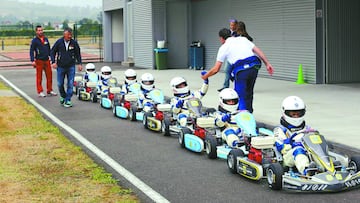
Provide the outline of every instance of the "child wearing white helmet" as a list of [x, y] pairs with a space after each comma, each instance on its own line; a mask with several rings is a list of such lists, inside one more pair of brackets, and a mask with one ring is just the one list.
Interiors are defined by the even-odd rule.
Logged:
[[127, 94], [129, 91], [129, 87], [133, 84], [137, 83], [137, 74], [135, 70], [133, 69], [127, 69], [124, 73], [124, 85], [122, 85], [122, 92], [123, 94]]
[[226, 142], [228, 146], [233, 147], [234, 147], [240, 142], [240, 138], [239, 135], [241, 131], [237, 126], [235, 121], [231, 120], [239, 111], [239, 98], [237, 93], [234, 89], [228, 88], [224, 88], [219, 94], [219, 100], [218, 111], [216, 115], [216, 117], [215, 124], [222, 129], [222, 139]]
[[97, 82], [99, 79], [99, 75], [97, 74], [96, 73], [96, 69], [95, 71], [96, 68], [94, 64], [93, 63], [89, 63], [87, 64], [86, 64], [85, 68], [84, 81], [89, 82], [89, 80], [93, 79], [94, 78], [89, 78], [89, 75], [92, 74], [96, 74], [96, 81], [93, 82]]
[[[295, 166], [301, 175], [306, 175], [307, 171], [306, 169], [308, 168], [310, 164], [304, 148], [301, 142], [301, 139], [304, 134], [300, 132], [309, 131], [315, 131], [305, 124], [305, 118], [306, 107], [304, 101], [300, 98], [296, 96], [289, 96], [284, 99], [282, 103], [282, 115], [280, 121], [280, 125], [274, 129], [274, 134], [277, 139], [275, 144], [278, 151], [283, 154], [284, 164], [289, 167]], [[291, 138], [294, 133], [299, 133], [291, 140]]]
[[[170, 86], [173, 92], [174, 97], [171, 99], [171, 103], [172, 111], [177, 117], [178, 121], [181, 126], [185, 126], [187, 122], [187, 118], [188, 114], [187, 110], [183, 105], [185, 101], [189, 99], [194, 97], [200, 99], [202, 99], [205, 94], [207, 93], [208, 89], [208, 83], [209, 83], [208, 79], [204, 80], [204, 81], [200, 90], [194, 91], [189, 90], [186, 79], [182, 77], [174, 77], [170, 82]], [[206, 73], [204, 70], [202, 73], [202, 75]]]
[[[147, 106], [151, 106], [151, 104], [147, 103], [145, 99], [149, 99], [148, 98], [148, 93], [152, 91], [155, 87], [154, 83], [155, 81], [155, 80], [154, 76], [150, 73], [145, 73], [141, 75], [141, 83], [140, 81], [141, 86], [141, 90], [139, 96], [139, 108], [142, 108]], [[145, 103], [144, 101], [145, 100]]]

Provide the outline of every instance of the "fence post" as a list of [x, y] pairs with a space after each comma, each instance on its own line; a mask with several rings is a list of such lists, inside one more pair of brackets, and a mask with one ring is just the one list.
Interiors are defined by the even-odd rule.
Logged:
[[2, 40], [2, 50], [4, 50], [4, 40]]

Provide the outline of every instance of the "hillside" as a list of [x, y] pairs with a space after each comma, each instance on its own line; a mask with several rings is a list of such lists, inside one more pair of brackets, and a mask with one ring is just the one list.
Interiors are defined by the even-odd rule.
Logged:
[[88, 18], [94, 20], [98, 20], [98, 16], [101, 11], [101, 8], [85, 7], [75, 7], [57, 6], [53, 6], [41, 3], [29, 3], [19, 2], [15, 0], [1, 0], [0, 13], [0, 24], [15, 24], [20, 21], [28, 21], [31, 23], [45, 23], [49, 22], [53, 23], [58, 22], [63, 22], [64, 20], [75, 21], [80, 20], [84, 18]]

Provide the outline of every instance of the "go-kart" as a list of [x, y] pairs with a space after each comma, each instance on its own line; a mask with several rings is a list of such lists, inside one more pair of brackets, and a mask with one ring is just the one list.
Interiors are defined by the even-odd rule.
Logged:
[[89, 101], [90, 100], [95, 103], [97, 102], [99, 95], [100, 97], [100, 92], [98, 86], [98, 78], [99, 78], [97, 74], [92, 72], [88, 74], [88, 81], [84, 81], [84, 80], [76, 82], [76, 94], [79, 100], [85, 101]]
[[117, 79], [114, 77], [113, 77], [109, 79], [108, 82], [107, 86], [102, 85], [100, 88], [101, 93], [100, 94], [100, 105], [102, 108], [109, 109], [113, 107], [113, 100], [115, 96], [115, 94], [120, 94], [121, 90], [121, 88], [118, 84]]
[[[272, 131], [268, 130], [269, 129], [261, 128], [257, 129], [256, 122], [254, 116], [250, 112], [246, 111], [239, 111], [232, 115], [231, 116], [231, 122], [225, 124], [225, 128], [231, 128], [235, 131], [240, 131], [241, 132], [238, 136], [238, 140], [242, 140], [244, 136], [255, 135], [259, 134], [272, 136], [273, 135]], [[221, 141], [217, 140], [214, 136], [207, 136], [205, 139], [205, 143], [206, 147], [205, 147], [208, 158], [213, 159], [217, 158], [226, 159], [229, 153], [232, 149], [240, 149], [244, 152], [246, 152], [246, 145], [241, 142], [234, 146], [229, 146], [226, 141]]]
[[[282, 190], [280, 189], [303, 192], [336, 192], [360, 187], [360, 156], [353, 156], [349, 158], [345, 155], [329, 151], [329, 147], [325, 138], [316, 131], [312, 131], [308, 132], [302, 132], [304, 133], [301, 139], [301, 142], [307, 153], [310, 163], [309, 167], [306, 169], [306, 176], [297, 172], [296, 167], [291, 167], [283, 166], [282, 162], [271, 163], [267, 170], [267, 180], [270, 188], [274, 190]], [[298, 134], [291, 135], [291, 141], [296, 135]]]
[[136, 120], [142, 120], [142, 116], [138, 115], [139, 116], [136, 115], [139, 97], [139, 95], [141, 90], [141, 86], [139, 83], [135, 83], [129, 86], [129, 90], [127, 94], [125, 94], [121, 92], [117, 93], [114, 95], [114, 99], [112, 100], [113, 104], [113, 112], [114, 116], [125, 119]]
[[[232, 149], [228, 152], [227, 159], [227, 165], [230, 171], [235, 174], [237, 173], [247, 178], [254, 180], [259, 180], [263, 177], [265, 177], [265, 173], [266, 169], [270, 166], [270, 164], [278, 162], [279, 153], [275, 147], [275, 138], [273, 135], [272, 131], [267, 130], [262, 128], [264, 132], [259, 132], [262, 130], [256, 130], [256, 124], [255, 120], [252, 120], [247, 123], [250, 127], [245, 129], [241, 132], [241, 136], [242, 140], [237, 144], [238, 146]], [[238, 114], [239, 118], [237, 119], [237, 125], [242, 126], [244, 119], [239, 117], [244, 116], [244, 115]], [[251, 118], [250, 114], [245, 115], [245, 119], [249, 119]]]
[[162, 132], [163, 129], [162, 126], [164, 122], [164, 114], [166, 115], [170, 115], [171, 106], [169, 103], [165, 103], [165, 99], [164, 95], [162, 91], [158, 89], [154, 89], [147, 95], [148, 99], [147, 97], [143, 102], [143, 117], [142, 121], [145, 129], [148, 129], [153, 131]]
[[178, 141], [181, 147], [189, 150], [195, 152], [203, 152], [205, 148], [204, 141], [207, 136], [213, 136], [217, 140], [221, 140], [221, 134], [220, 129], [215, 124], [215, 120], [216, 118], [211, 114], [215, 112], [215, 109], [211, 108], [203, 112], [202, 103], [200, 99], [194, 97], [184, 101], [184, 105], [188, 112], [187, 121], [186, 126], [181, 126], [178, 120], [173, 117], [164, 117], [163, 129], [164, 135], [169, 135], [172, 133], [176, 133], [178, 136]]

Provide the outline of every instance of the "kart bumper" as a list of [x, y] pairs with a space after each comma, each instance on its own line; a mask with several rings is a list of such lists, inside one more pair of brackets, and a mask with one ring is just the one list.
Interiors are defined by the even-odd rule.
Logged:
[[288, 190], [299, 192], [336, 192], [358, 188], [360, 187], [360, 172], [351, 175], [349, 172], [339, 172], [341, 171], [335, 173], [335, 175], [328, 173], [323, 173], [315, 175], [307, 179], [297, 177], [293, 177], [288, 175], [283, 175], [283, 189]]
[[204, 149], [204, 141], [200, 138], [195, 135], [191, 134], [185, 134], [184, 137], [185, 148], [186, 148], [192, 151], [197, 152], [202, 152]]

